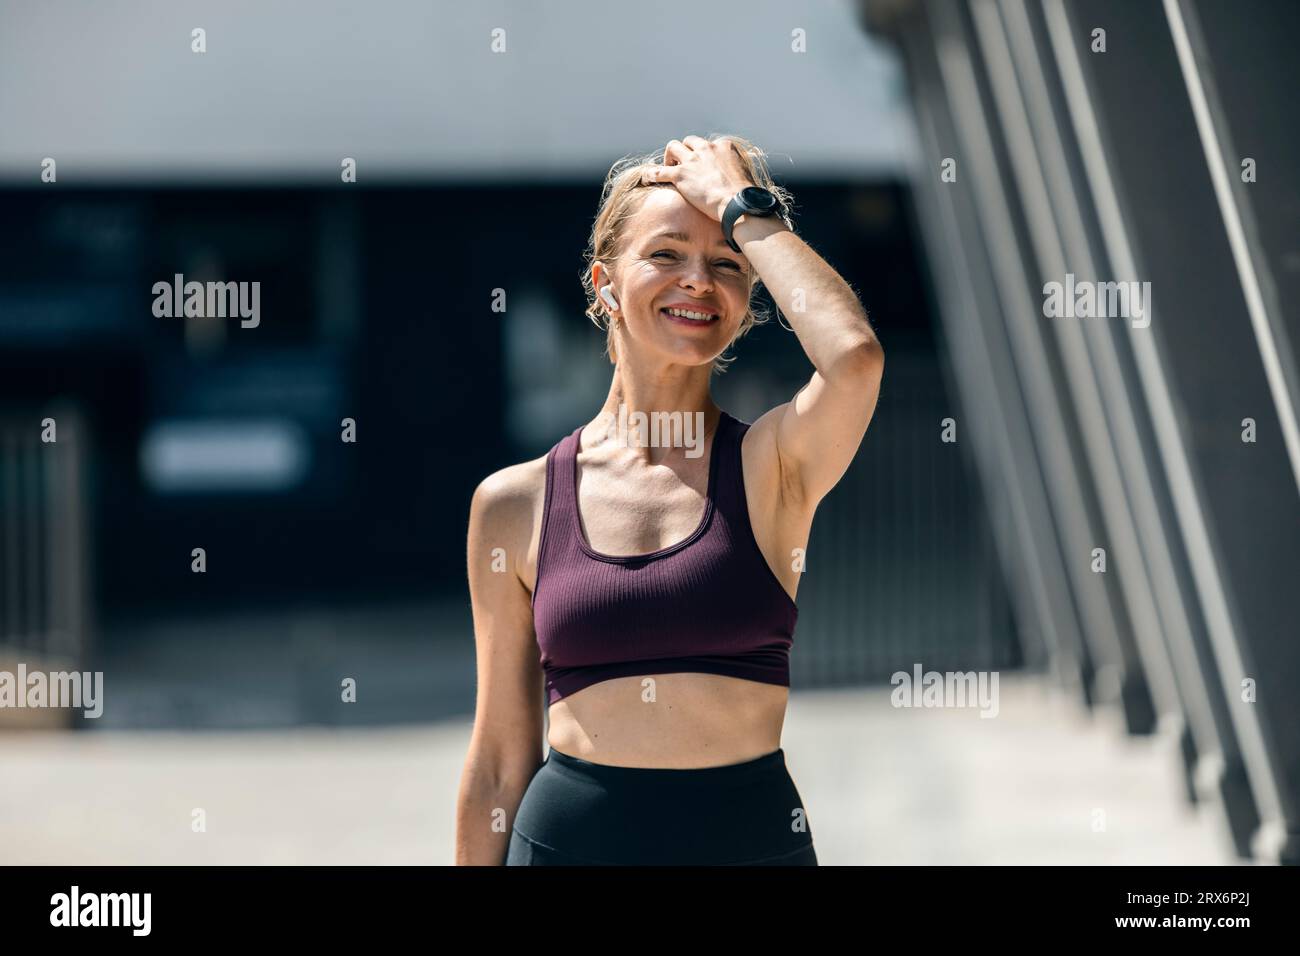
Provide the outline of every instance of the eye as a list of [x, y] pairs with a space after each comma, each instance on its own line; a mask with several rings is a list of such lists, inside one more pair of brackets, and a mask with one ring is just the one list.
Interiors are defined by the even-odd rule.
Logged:
[[[728, 259], [714, 261], [715, 267], [724, 268], [734, 272], [739, 273], [743, 271], [738, 262]], [[678, 259], [678, 254], [670, 250], [660, 250], [651, 254], [650, 258], [654, 259], [663, 256], [672, 259]]]

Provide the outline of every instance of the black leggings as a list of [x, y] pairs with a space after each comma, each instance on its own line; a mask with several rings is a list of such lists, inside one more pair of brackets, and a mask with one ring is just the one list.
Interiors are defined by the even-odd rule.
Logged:
[[509, 843], [506, 865], [818, 865], [803, 803], [786, 766], [782, 749], [740, 764], [696, 769], [629, 768], [594, 763], [551, 749], [546, 760], [533, 777], [521, 801]]

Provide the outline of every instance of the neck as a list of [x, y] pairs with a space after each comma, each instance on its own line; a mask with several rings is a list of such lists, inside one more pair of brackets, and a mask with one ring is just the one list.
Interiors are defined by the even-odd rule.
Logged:
[[629, 448], [649, 462], [663, 457], [662, 449], [685, 448], [689, 458], [702, 454], [705, 436], [715, 431], [721, 412], [709, 393], [709, 366], [668, 366], [653, 370], [633, 368], [621, 361], [615, 368], [607, 397], [594, 423], [594, 444], [603, 444], [607, 441]]

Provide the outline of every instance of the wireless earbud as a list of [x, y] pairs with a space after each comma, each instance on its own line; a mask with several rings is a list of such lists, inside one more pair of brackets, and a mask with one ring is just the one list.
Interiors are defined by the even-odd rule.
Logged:
[[611, 286], [605, 285], [598, 291], [601, 297], [610, 309], [618, 309], [618, 303], [612, 291]]

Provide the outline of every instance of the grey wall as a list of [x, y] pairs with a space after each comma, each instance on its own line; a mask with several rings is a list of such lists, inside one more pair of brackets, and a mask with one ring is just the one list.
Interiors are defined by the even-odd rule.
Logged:
[[[848, 0], [792, 5], [775, 0], [661, 0], [652, 5], [576, 0], [532, 2], [340, 2], [333, 0], [96, 3], [88, 0], [32, 4], [2, 0], [0, 24], [0, 181], [35, 181], [42, 157], [56, 158], [62, 180], [277, 178], [305, 182], [338, 179], [340, 158], [354, 157], [366, 182], [398, 177], [591, 178], [624, 153], [652, 150], [685, 133], [733, 132], [753, 139], [775, 154], [774, 165], [790, 177], [894, 174], [914, 147], [896, 59], [887, 47], [858, 29]], [[207, 52], [191, 53], [191, 30], [206, 29]], [[506, 53], [490, 52], [492, 30], [505, 28]], [[792, 30], [805, 30], [807, 53], [792, 53]]]

